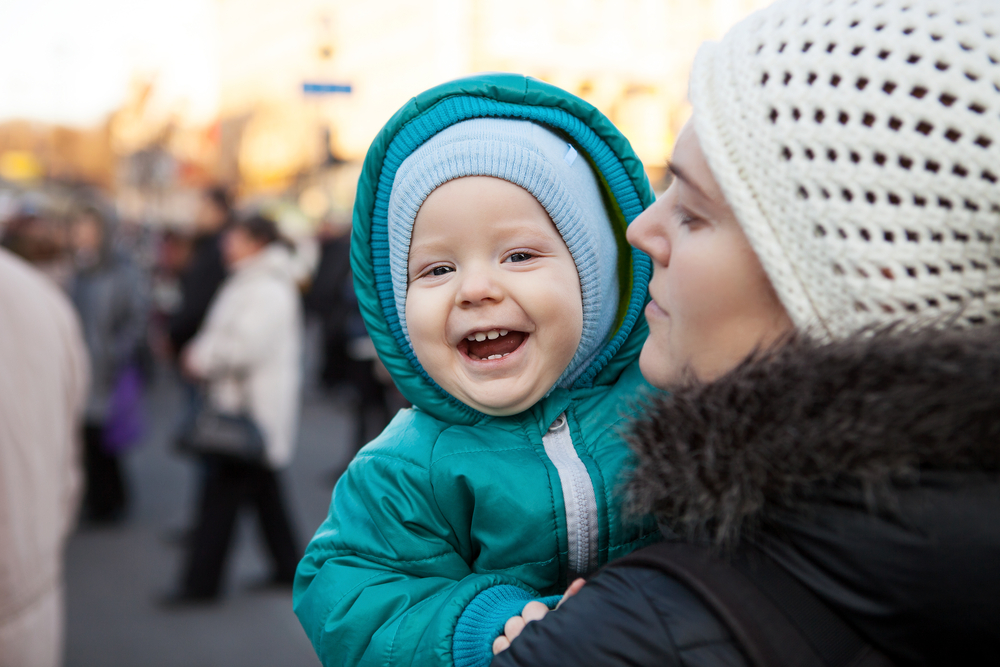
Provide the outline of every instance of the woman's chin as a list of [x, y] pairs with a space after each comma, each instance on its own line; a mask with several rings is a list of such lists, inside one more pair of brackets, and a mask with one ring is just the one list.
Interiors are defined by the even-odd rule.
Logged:
[[639, 358], [639, 366], [642, 376], [651, 384], [659, 388], [664, 388], [680, 380], [680, 371], [669, 352], [656, 344], [655, 338], [649, 337], [644, 345]]

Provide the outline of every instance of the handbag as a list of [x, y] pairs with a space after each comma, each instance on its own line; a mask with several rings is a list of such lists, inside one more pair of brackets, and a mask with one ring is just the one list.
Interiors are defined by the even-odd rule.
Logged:
[[101, 444], [105, 452], [112, 455], [118, 455], [127, 451], [140, 442], [146, 431], [146, 422], [143, 407], [143, 381], [137, 363], [128, 363], [117, 376], [115, 384], [109, 399], [108, 415], [104, 425]]
[[[223, 412], [212, 406], [203, 395], [190, 420], [177, 437], [176, 448], [180, 453], [195, 456], [209, 456], [220, 457], [239, 462], [252, 463], [264, 463], [266, 459], [266, 448], [261, 430], [250, 415], [245, 399], [238, 413]], [[245, 389], [244, 378], [239, 378], [240, 386]]]

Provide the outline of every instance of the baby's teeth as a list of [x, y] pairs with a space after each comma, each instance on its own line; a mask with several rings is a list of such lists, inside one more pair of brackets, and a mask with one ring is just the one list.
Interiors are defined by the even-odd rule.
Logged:
[[495, 354], [487, 357], [488, 360], [492, 360], [501, 358], [501, 355], [497, 354]]
[[468, 342], [469, 341], [475, 341], [476, 339], [475, 335], [471, 335], [467, 337]]
[[482, 332], [477, 332], [475, 335], [475, 340], [478, 341], [482, 341], [486, 339], [486, 334]]
[[499, 337], [500, 336], [499, 332], [495, 330], [491, 330], [491, 331], [487, 333], [487, 337], [491, 340], [493, 340]]
[[505, 353], [501, 356], [504, 357], [509, 356], [510, 353], [508, 352], [509, 353]]
[[499, 333], [501, 337], [502, 336], [506, 336], [509, 333], [508, 330], [501, 329]]

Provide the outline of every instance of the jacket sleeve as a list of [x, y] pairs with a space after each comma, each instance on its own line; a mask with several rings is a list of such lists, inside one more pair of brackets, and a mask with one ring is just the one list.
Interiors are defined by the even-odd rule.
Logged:
[[635, 667], [693, 667], [725, 665], [743, 667], [748, 665], [726, 628], [694, 594], [679, 582], [659, 572], [637, 568], [616, 568], [602, 573], [588, 582], [578, 594], [540, 621], [529, 623], [509, 648], [494, 659], [490, 667], [532, 667], [629, 665]]
[[[521, 606], [538, 594], [511, 576], [473, 573], [467, 554], [463, 555], [456, 535], [436, 505], [429, 470], [418, 461], [402, 457], [407, 439], [432, 437], [412, 423], [412, 409], [399, 414], [381, 436], [359, 453], [335, 488], [329, 515], [307, 548], [298, 569], [294, 589], [294, 608], [323, 665], [462, 665], [453, 660], [452, 643], [458, 619], [474, 599], [487, 611], [492, 604]], [[474, 650], [485, 665], [489, 663], [489, 643]], [[489, 623], [489, 612], [481, 618]]]
[[268, 355], [282, 331], [281, 323], [294, 316], [294, 304], [280, 284], [273, 282], [262, 282], [238, 295], [241, 302], [227, 305], [226, 311], [228, 315], [223, 321], [208, 319], [206, 325], [189, 344], [190, 362], [200, 374], [208, 377], [237, 372], [253, 367]]

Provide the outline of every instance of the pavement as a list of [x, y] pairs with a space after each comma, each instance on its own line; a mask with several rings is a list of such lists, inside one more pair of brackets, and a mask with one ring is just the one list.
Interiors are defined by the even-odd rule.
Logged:
[[[176, 380], [168, 369], [160, 369], [148, 393], [147, 406], [151, 424], [145, 441], [125, 457], [132, 504], [125, 522], [112, 527], [79, 527], [69, 542], [66, 567], [67, 595], [66, 667], [253, 667], [269, 665], [317, 667], [318, 660], [292, 609], [290, 590], [253, 591], [251, 586], [268, 575], [267, 555], [253, 515], [248, 511], [241, 517], [227, 569], [225, 595], [217, 605], [169, 610], [158, 607], [155, 600], [173, 589], [181, 571], [183, 550], [176, 538], [191, 521], [196, 485], [196, 470], [190, 461], [170, 453], [170, 438], [183, 400]], [[285, 494], [303, 548], [326, 515], [334, 481], [350, 460], [354, 427], [348, 404], [307, 388], [303, 403], [297, 452], [291, 467], [284, 472]]]

